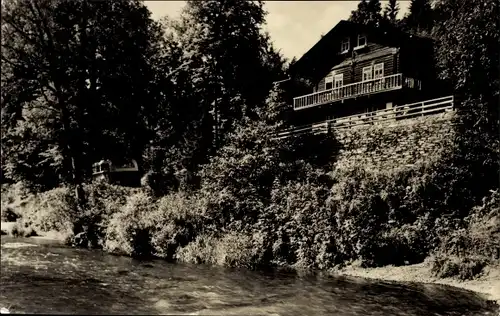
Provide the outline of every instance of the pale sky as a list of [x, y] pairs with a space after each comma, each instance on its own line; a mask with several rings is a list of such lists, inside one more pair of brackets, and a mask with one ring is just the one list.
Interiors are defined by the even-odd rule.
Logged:
[[[266, 20], [267, 24], [264, 28], [269, 32], [275, 46], [286, 58], [290, 59], [295, 56], [299, 58], [308, 50], [325, 34], [341, 20], [347, 20], [352, 10], [356, 9], [357, 5], [359, 1], [265, 1], [265, 9], [268, 13]], [[158, 19], [166, 15], [176, 18], [185, 4], [185, 1], [144, 1], [151, 12], [154, 19]], [[403, 1], [399, 0], [399, 4], [400, 8], [399, 17], [401, 17], [407, 12], [410, 1]], [[381, 1], [383, 8], [387, 1]]]

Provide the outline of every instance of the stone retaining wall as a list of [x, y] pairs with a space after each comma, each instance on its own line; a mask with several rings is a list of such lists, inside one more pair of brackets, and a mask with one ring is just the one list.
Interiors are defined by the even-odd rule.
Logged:
[[397, 121], [389, 123], [355, 127], [350, 129], [340, 130], [335, 131], [336, 137], [340, 144], [337, 166], [357, 165], [370, 169], [383, 170], [432, 162], [448, 153], [453, 146], [454, 140], [454, 131], [452, 121], [454, 111], [430, 116]]

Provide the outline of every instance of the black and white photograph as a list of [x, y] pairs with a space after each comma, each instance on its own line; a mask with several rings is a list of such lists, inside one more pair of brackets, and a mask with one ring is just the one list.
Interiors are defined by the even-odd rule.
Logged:
[[83, 315], [372, 316], [500, 316], [500, 0], [351, 0], [345, 1], [181, 0], [1, 0], [1, 207], [0, 314]]

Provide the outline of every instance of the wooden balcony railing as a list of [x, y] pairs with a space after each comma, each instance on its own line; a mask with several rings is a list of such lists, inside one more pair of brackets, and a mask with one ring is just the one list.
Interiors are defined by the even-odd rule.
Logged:
[[368, 94], [372, 94], [382, 92], [393, 90], [400, 89], [404, 86], [411, 88], [420, 88], [420, 81], [410, 78], [403, 78], [402, 73], [389, 76], [355, 83], [306, 95], [297, 97], [293, 99], [294, 110], [300, 110], [332, 102]]
[[362, 125], [375, 124], [400, 120], [421, 116], [431, 115], [454, 110], [454, 96], [449, 96], [440, 98], [398, 106], [391, 109], [386, 109], [354, 115], [332, 119], [317, 123], [293, 128], [282, 132], [278, 134], [278, 138], [282, 138], [305, 133], [327, 133], [333, 129], [338, 130]]

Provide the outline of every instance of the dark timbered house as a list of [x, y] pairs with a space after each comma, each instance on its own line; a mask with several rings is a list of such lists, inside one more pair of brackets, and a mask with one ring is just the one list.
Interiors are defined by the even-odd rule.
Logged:
[[294, 95], [293, 100], [293, 110], [288, 117], [292, 125], [310, 124], [336, 118], [368, 113], [422, 100], [434, 98], [445, 93], [440, 83], [436, 78], [433, 57], [433, 40], [410, 35], [391, 27], [375, 28], [346, 21], [341, 21], [295, 63], [289, 67], [290, 79], [286, 84]]

